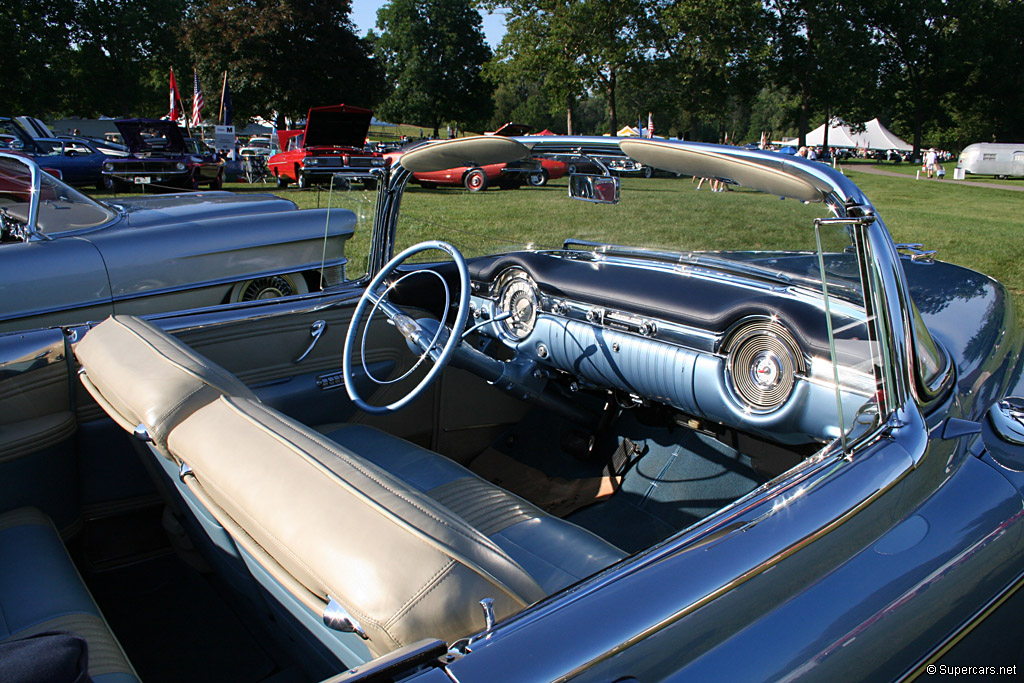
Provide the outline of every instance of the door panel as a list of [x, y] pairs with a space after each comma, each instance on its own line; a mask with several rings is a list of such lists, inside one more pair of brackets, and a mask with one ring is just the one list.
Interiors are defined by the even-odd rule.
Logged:
[[67, 527], [78, 517], [78, 491], [73, 438], [77, 424], [71, 407], [69, 366], [63, 333], [59, 328], [0, 336], [0, 511], [24, 505], [36, 505], [52, 516], [59, 527]]

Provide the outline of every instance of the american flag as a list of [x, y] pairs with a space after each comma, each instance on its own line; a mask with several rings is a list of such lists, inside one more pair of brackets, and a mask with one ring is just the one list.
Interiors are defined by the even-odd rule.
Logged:
[[647, 138], [653, 138], [654, 128], [653, 120], [653, 116], [652, 112], [649, 112], [648, 122], [647, 127]]
[[198, 78], [198, 74], [194, 71], [194, 83], [193, 102], [192, 115], [190, 123], [191, 126], [198, 126], [201, 122], [201, 111], [204, 105], [204, 100], [203, 95]]

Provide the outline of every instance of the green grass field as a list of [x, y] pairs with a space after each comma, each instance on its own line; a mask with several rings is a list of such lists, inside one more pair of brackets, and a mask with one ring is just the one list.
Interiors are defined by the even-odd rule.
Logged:
[[[446, 229], [469, 231], [494, 244], [507, 243], [510, 235], [523, 244], [554, 245], [566, 237], [595, 238], [608, 234], [609, 224], [616, 225], [623, 243], [671, 245], [676, 242], [687, 248], [778, 248], [793, 243], [789, 221], [778, 221], [778, 198], [742, 189], [724, 196], [708, 192], [687, 192], [694, 187], [688, 179], [623, 179], [624, 194], [634, 192], [618, 206], [598, 206], [570, 201], [546, 202], [548, 193], [565, 193], [565, 186], [559, 181], [546, 188], [527, 188], [511, 192], [492, 190], [473, 195], [459, 188], [424, 190], [411, 185], [403, 202], [404, 230], [415, 229], [411, 240], [442, 236]], [[987, 273], [1005, 284], [1014, 293], [1020, 311], [1024, 289], [1024, 194], [946, 181], [932, 181], [871, 175], [847, 166], [847, 174], [872, 200], [896, 241], [922, 243], [926, 249], [938, 249], [938, 258]], [[328, 205], [327, 191], [287, 189], [279, 192], [273, 185], [230, 184], [229, 189], [245, 192], [271, 190], [305, 208]], [[356, 209], [365, 216], [373, 215], [373, 194], [356, 190], [334, 194], [333, 205]], [[797, 218], [822, 214], [819, 207], [807, 207], [791, 201], [782, 206]], [[368, 242], [364, 233], [351, 244], [353, 261], [359, 260]], [[592, 228], [591, 233], [565, 233], [566, 227], [581, 220]], [[682, 212], [677, 204], [679, 196], [687, 202]], [[683, 195], [671, 190], [685, 183]]]
[[[728, 193], [696, 192], [689, 178], [623, 178], [623, 203], [611, 206], [565, 201], [565, 180], [553, 182], [547, 187], [471, 194], [460, 188], [423, 189], [411, 184], [402, 204], [401, 247], [425, 239], [449, 239], [470, 253], [485, 253], [509, 244], [555, 246], [568, 237], [684, 249], [809, 248], [809, 232], [798, 229], [823, 214], [821, 205], [810, 206], [743, 189]], [[950, 181], [915, 180], [912, 165], [900, 164], [907, 177], [882, 176], [857, 171], [857, 165], [843, 166], [849, 176], [872, 200], [896, 242], [922, 243], [926, 249], [938, 249], [938, 258], [981, 271], [1003, 282], [1013, 293], [1018, 314], [1024, 311], [1024, 193]], [[355, 210], [361, 215], [360, 228], [348, 248], [353, 273], [364, 267], [369, 241], [368, 229], [375, 205], [375, 193], [356, 190], [329, 193], [324, 189], [278, 189], [272, 184], [229, 183], [226, 188], [238, 192], [272, 192], [295, 202], [302, 208], [338, 206]], [[892, 163], [879, 166], [890, 171]]]

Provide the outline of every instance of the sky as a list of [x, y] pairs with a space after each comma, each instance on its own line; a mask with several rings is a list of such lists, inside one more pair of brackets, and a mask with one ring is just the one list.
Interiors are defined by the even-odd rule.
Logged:
[[[365, 36], [368, 30], [375, 27], [376, 21], [377, 9], [386, 4], [386, 0], [351, 0], [352, 10], [351, 19], [356, 26], [360, 36]], [[498, 13], [490, 14], [482, 11], [483, 27], [486, 41], [492, 50], [496, 48], [505, 32], [503, 15]]]

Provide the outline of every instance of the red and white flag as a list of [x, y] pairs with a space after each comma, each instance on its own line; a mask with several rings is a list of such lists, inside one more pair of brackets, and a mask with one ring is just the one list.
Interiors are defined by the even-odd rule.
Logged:
[[649, 112], [647, 127], [647, 133], [646, 138], [653, 138], [654, 130], [653, 117], [652, 112]]
[[191, 126], [197, 126], [201, 124], [201, 111], [204, 105], [204, 100], [203, 95], [198, 78], [198, 74], [194, 71], [194, 83], [193, 102], [192, 115], [190, 123]]
[[173, 69], [170, 69], [169, 112], [169, 120], [177, 122], [183, 115], [182, 107], [180, 105], [180, 98], [177, 87]]

